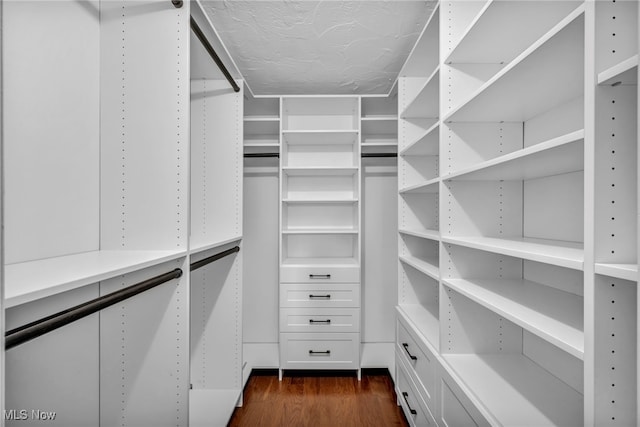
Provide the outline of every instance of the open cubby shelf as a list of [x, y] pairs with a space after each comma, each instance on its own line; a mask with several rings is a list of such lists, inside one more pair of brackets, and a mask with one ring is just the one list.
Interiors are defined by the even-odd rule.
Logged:
[[551, 2], [486, 0], [439, 2], [401, 72], [398, 82], [398, 322], [433, 353], [434, 371], [427, 372], [419, 360], [409, 360], [398, 346], [403, 374], [412, 379], [424, 407], [440, 425], [512, 425], [559, 426], [634, 425], [638, 424], [637, 329], [638, 235], [640, 219], [638, 165], [638, 26], [640, 11], [637, 1], [557, 1]]

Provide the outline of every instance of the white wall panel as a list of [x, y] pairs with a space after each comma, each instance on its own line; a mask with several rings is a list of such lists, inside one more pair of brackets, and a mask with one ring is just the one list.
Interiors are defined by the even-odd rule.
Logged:
[[101, 171], [101, 249], [173, 249], [186, 248], [188, 222], [189, 142], [189, 1], [181, 9], [177, 9], [169, 2], [157, 0], [135, 1], [107, 1], [101, 3]]
[[14, 263], [99, 249], [99, 121], [100, 29], [98, 1], [80, 2], [65, 0], [61, 1], [3, 1], [3, 101], [4, 118], [3, 125], [5, 212], [5, 262]]
[[[66, 427], [74, 427], [98, 425], [99, 421], [99, 314], [94, 314], [6, 351], [6, 396], [5, 409], [18, 411], [15, 416], [20, 417], [25, 416], [25, 420], [5, 418], [7, 426], [43, 425]], [[50, 315], [84, 302], [98, 297], [98, 284], [79, 289], [11, 308], [6, 312], [7, 330], [21, 326], [42, 317]], [[41, 420], [31, 411], [55, 412], [55, 417], [46, 421]]]
[[397, 170], [394, 162], [373, 159], [363, 163], [363, 200], [362, 215], [363, 223], [362, 246], [362, 320], [362, 342], [393, 342], [395, 337], [395, 306], [397, 302], [397, 268], [398, 246], [396, 245], [397, 235]]
[[[244, 208], [247, 213], [244, 217], [243, 262], [243, 281], [243, 343], [278, 343], [278, 242], [279, 236], [278, 227], [279, 203], [278, 177], [277, 168], [271, 173], [252, 173], [247, 168], [244, 178]], [[274, 367], [277, 367], [277, 358]]]

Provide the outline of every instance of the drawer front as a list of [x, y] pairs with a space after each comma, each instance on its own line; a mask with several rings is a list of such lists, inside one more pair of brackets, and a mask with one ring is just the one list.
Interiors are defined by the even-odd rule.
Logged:
[[[396, 392], [398, 400], [402, 408], [406, 418], [411, 426], [420, 427], [436, 427], [437, 425], [430, 412], [424, 407], [418, 394], [412, 384], [401, 360], [397, 360], [396, 367]], [[396, 358], [400, 359], [402, 355], [396, 354]], [[458, 424], [449, 426], [464, 426]]]
[[397, 320], [397, 351], [407, 366], [411, 368], [415, 372], [414, 379], [419, 392], [427, 405], [432, 408], [435, 407], [434, 396], [437, 389], [436, 375], [438, 362], [436, 358], [428, 349], [418, 346], [417, 341], [400, 320]]
[[280, 280], [284, 283], [358, 283], [360, 280], [360, 270], [358, 266], [325, 266], [310, 267], [294, 266], [281, 266], [280, 273]]
[[360, 309], [356, 308], [280, 308], [280, 332], [304, 332], [308, 333], [325, 332], [359, 332], [360, 322]]
[[491, 425], [481, 414], [479, 410], [473, 404], [443, 368], [440, 380], [441, 411], [440, 416], [442, 425], [447, 426], [478, 426], [487, 427]]
[[360, 339], [358, 333], [320, 333], [314, 334], [292, 333], [280, 333], [281, 368], [285, 369], [359, 369], [359, 349]]
[[281, 284], [280, 289], [280, 307], [301, 307], [332, 308], [347, 307], [356, 308], [360, 307], [360, 285], [356, 284]]

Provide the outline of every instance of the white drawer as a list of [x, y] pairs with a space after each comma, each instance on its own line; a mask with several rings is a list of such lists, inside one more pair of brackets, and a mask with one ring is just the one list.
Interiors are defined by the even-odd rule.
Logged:
[[280, 332], [306, 332], [310, 333], [321, 332], [359, 332], [360, 322], [360, 308], [308, 308], [280, 308]]
[[287, 284], [280, 284], [280, 307], [305, 307], [328, 308], [349, 307], [356, 308], [360, 307], [360, 284]]
[[[424, 406], [410, 379], [408, 374], [405, 370], [405, 366], [401, 360], [397, 360], [396, 367], [396, 392], [398, 400], [402, 408], [407, 420], [412, 427], [438, 427], [430, 412]], [[451, 427], [465, 425], [450, 424]], [[400, 354], [396, 354], [397, 359], [401, 358]]]
[[315, 266], [311, 267], [305, 266], [281, 266], [280, 273], [280, 280], [284, 283], [358, 283], [360, 280], [360, 270], [358, 266], [355, 265], [351, 266]]
[[397, 325], [397, 351], [405, 362], [406, 366], [413, 370], [413, 378], [419, 393], [429, 407], [433, 408], [437, 407], [434, 398], [437, 388], [437, 383], [436, 376], [438, 363], [436, 357], [429, 350], [426, 346], [420, 346], [414, 335], [409, 332], [409, 328], [404, 325], [400, 318], [398, 318]]
[[359, 357], [360, 335], [356, 333], [318, 333], [314, 334], [296, 333], [280, 333], [280, 346], [281, 368], [286, 369], [359, 369]]

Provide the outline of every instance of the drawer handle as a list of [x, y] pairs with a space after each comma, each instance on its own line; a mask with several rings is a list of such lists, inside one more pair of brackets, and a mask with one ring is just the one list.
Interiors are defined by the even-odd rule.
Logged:
[[309, 350], [309, 355], [314, 355], [318, 354], [323, 355], [330, 355], [330, 350], [323, 351], [319, 351]]
[[405, 350], [407, 354], [410, 358], [412, 360], [417, 360], [418, 358], [410, 353], [408, 349], [409, 345], [408, 343], [403, 343], [402, 345]]
[[408, 393], [406, 392], [402, 392], [402, 395], [409, 410], [412, 415], [416, 415], [417, 413], [418, 412], [414, 409], [412, 409], [408, 401]]
[[332, 275], [328, 274], [309, 274], [309, 278], [312, 279], [330, 279]]
[[317, 298], [330, 299], [331, 297], [331, 295], [330, 294], [324, 295], [319, 295], [309, 294], [309, 298], [312, 299]]
[[319, 320], [309, 319], [309, 323], [314, 324], [320, 323], [329, 324], [331, 323], [331, 321], [330, 319], [324, 320]]

